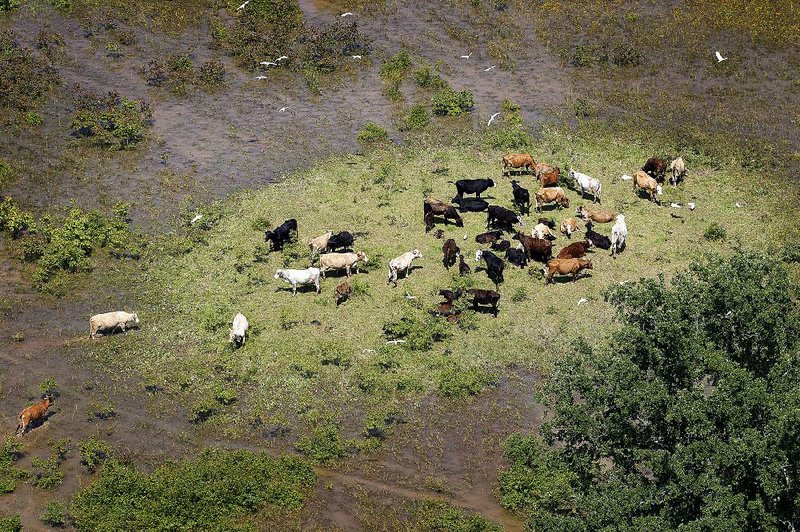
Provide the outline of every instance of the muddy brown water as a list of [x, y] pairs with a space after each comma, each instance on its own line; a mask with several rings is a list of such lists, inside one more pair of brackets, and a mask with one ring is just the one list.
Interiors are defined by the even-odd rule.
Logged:
[[[361, 30], [373, 37], [376, 49], [371, 58], [338, 75], [319, 97], [312, 95], [301, 78], [288, 72], [271, 71], [267, 80], [258, 81], [223, 57], [228, 72], [226, 88], [214, 93], [194, 92], [182, 98], [148, 86], [137, 70], [150, 59], [189, 49], [196, 63], [220, 55], [210, 48], [207, 28], [189, 28], [177, 37], [134, 28], [139, 41], [116, 60], [106, 57], [102, 30], [87, 38], [88, 22], [68, 19], [45, 7], [35, 16], [24, 10], [0, 21], [0, 27], [11, 27], [29, 47], [41, 27], [49, 26], [66, 40], [66, 60], [55, 65], [63, 82], [42, 112], [46, 122], [39, 128], [0, 136], [0, 153], [14, 161], [20, 177], [4, 191], [36, 211], [74, 202], [83, 207], [109, 206], [117, 201], [129, 201], [138, 226], [169, 229], [182, 202], [195, 204], [267, 184], [288, 173], [317, 163], [327, 155], [357, 151], [356, 133], [369, 120], [389, 128], [396, 141], [402, 141], [393, 128], [396, 107], [385, 100], [379, 75], [380, 59], [406, 46], [421, 62], [443, 61], [444, 77], [457, 89], [470, 89], [475, 97], [474, 124], [485, 122], [507, 97], [521, 104], [523, 116], [535, 125], [546, 117], [549, 108], [562, 103], [566, 87], [565, 73], [531, 38], [515, 71], [482, 71], [490, 62], [484, 46], [476, 46], [470, 60], [462, 60], [463, 45], [446, 36], [441, 23], [466, 24], [458, 15], [433, 16], [436, 2], [398, 2], [392, 9], [373, 15], [357, 15]], [[88, 276], [85, 286], [62, 300], [36, 293], [29, 284], [31, 268], [13, 257], [5, 241], [0, 238], [0, 372], [2, 383], [0, 426], [6, 435], [15, 429], [17, 412], [40, 396], [39, 383], [52, 376], [59, 383], [59, 395], [48, 421], [22, 437], [27, 449], [19, 465], [27, 469], [33, 456], [48, 457], [50, 441], [66, 438], [76, 441], [94, 435], [113, 444], [118, 451], [148, 470], [165, 459], [191, 455], [207, 445], [285, 451], [291, 448], [284, 436], [270, 442], [233, 441], [198, 433], [187, 421], [185, 409], [166, 398], [146, 393], [135, 379], [107, 372], [101, 363], [81, 358], [88, 317], [100, 309], [127, 308], [136, 300], [129, 287], [96, 287]], [[380, 453], [349, 459], [332, 469], [319, 469], [320, 485], [303, 518], [308, 526], [333, 526], [348, 530], [374, 528], [367, 507], [371, 500], [445, 500], [484, 515], [513, 531], [522, 528], [518, 520], [500, 508], [496, 495], [497, 469], [503, 461], [498, 443], [513, 430], [531, 430], [538, 426], [539, 407], [529, 403], [534, 376], [505, 379], [500, 386], [469, 402], [427, 401], [387, 439]], [[76, 85], [100, 94], [112, 90], [130, 98], [151, 101], [155, 117], [148, 143], [131, 152], [109, 153], [85, 147], [67, 134], [72, 108], [70, 97]], [[43, 529], [39, 517], [48, 500], [67, 500], [89, 480], [75, 449], [61, 466], [66, 475], [60, 488], [46, 493], [21, 481], [15, 494], [0, 497], [0, 514], [21, 514], [25, 530]], [[300, 4], [309, 23], [320, 25], [334, 20], [342, 10], [337, 2], [304, 2]], [[99, 406], [113, 404], [115, 415], [101, 420], [90, 413]], [[405, 88], [407, 105], [423, 98], [409, 83]], [[552, 74], [535, 84], [528, 80], [544, 69]], [[21, 332], [25, 341], [10, 340]]]

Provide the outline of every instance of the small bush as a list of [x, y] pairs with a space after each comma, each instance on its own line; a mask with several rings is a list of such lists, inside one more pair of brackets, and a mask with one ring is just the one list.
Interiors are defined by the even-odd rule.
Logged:
[[48, 459], [37, 457], [32, 458], [31, 464], [34, 469], [31, 478], [31, 483], [36, 487], [42, 489], [54, 489], [61, 485], [63, 480], [64, 474], [60, 469], [60, 461], [58, 455], [54, 454]]
[[19, 439], [10, 435], [4, 439], [0, 448], [0, 494], [13, 492], [15, 490], [17, 481], [26, 478], [27, 474], [23, 471], [15, 467], [14, 464], [22, 455], [23, 446]]
[[409, 53], [405, 50], [401, 50], [381, 66], [380, 73], [381, 77], [385, 79], [400, 78], [404, 77], [412, 65], [413, 61]]
[[70, 509], [77, 530], [230, 530], [239, 528], [240, 517], [265, 509], [271, 513], [293, 510], [300, 508], [317, 480], [312, 468], [302, 460], [292, 457], [277, 459], [266, 454], [238, 450], [210, 449], [191, 460], [167, 463], [149, 474], [137, 471], [132, 467], [111, 461], [98, 478], [78, 492]]
[[50, 90], [61, 82], [55, 69], [42, 60], [33, 55], [31, 51], [18, 43], [16, 34], [10, 31], [4, 30], [0, 32], [0, 99], [2, 112], [10, 112], [13, 116], [34, 110], [42, 104]]
[[44, 395], [50, 395], [57, 396], [58, 392], [58, 385], [53, 377], [49, 377], [42, 381], [39, 386], [40, 392]]
[[596, 55], [598, 51], [596, 46], [578, 45], [573, 53], [570, 63], [576, 67], [590, 67], [597, 59]]
[[20, 5], [18, 0], [0, 0], [0, 12], [6, 12], [18, 7]]
[[28, 125], [34, 127], [41, 125], [44, 121], [43, 117], [39, 114], [35, 112], [29, 111], [23, 115], [23, 121]]
[[332, 420], [326, 419], [312, 421], [313, 426], [311, 435], [301, 438], [296, 445], [297, 450], [319, 464], [327, 464], [346, 455], [346, 448], [345, 441], [341, 438], [338, 425]]
[[[10, 184], [15, 175], [14, 171], [11, 165], [6, 161], [2, 158], [0, 158], [0, 190], [4, 189], [4, 188]], [[0, 206], [0, 211], [2, 208]]]
[[479, 514], [470, 514], [466, 511], [447, 502], [422, 501], [424, 502], [414, 502], [412, 508], [412, 514], [417, 524], [414, 529], [430, 532], [501, 532], [503, 528], [488, 520]]
[[414, 131], [424, 129], [430, 123], [430, 118], [427, 110], [424, 105], [419, 104], [411, 107], [400, 129], [404, 131]]
[[77, 442], [81, 458], [81, 464], [85, 466], [91, 474], [104, 463], [112, 458], [112, 453], [111, 446], [107, 443], [92, 436], [91, 438]]
[[105, 46], [106, 56], [115, 59], [122, 58], [123, 54], [121, 46], [115, 42], [108, 42]]
[[716, 222], [712, 222], [706, 229], [704, 233], [704, 239], [712, 241], [720, 241], [725, 240], [727, 236], [727, 232], [725, 228], [720, 225]]
[[426, 351], [431, 349], [436, 342], [444, 341], [451, 336], [452, 332], [445, 322], [429, 314], [417, 311], [409, 310], [398, 320], [387, 323], [383, 327], [384, 335], [390, 340], [404, 340], [403, 347], [413, 351]]
[[105, 148], [121, 150], [134, 147], [145, 138], [152, 121], [152, 113], [148, 104], [129, 100], [112, 91], [104, 97], [84, 96], [80, 97], [76, 106], [76, 111], [70, 126], [76, 136], [89, 138], [94, 145]]
[[19, 238], [23, 232], [33, 228], [34, 224], [33, 216], [21, 209], [11, 197], [4, 197], [0, 202], [0, 231], [8, 231], [14, 239]]
[[441, 372], [439, 380], [439, 391], [442, 396], [450, 398], [461, 398], [473, 395], [477, 395], [484, 387], [491, 385], [496, 385], [497, 381], [496, 375], [484, 371], [478, 368], [465, 368], [458, 366], [455, 362], [447, 365]]
[[202, 64], [199, 70], [197, 79], [200, 84], [207, 86], [220, 86], [224, 81], [226, 71], [223, 63], [218, 59], [212, 59]]
[[214, 402], [207, 400], [200, 400], [192, 405], [189, 415], [189, 421], [194, 424], [199, 424], [208, 420], [216, 411], [216, 406]]
[[22, 527], [21, 520], [20, 516], [16, 515], [6, 516], [0, 517], [0, 532], [18, 532], [22, 531]]
[[388, 142], [390, 141], [389, 135], [387, 130], [371, 122], [369, 122], [362, 127], [357, 136], [358, 143], [364, 146]]
[[433, 69], [427, 65], [414, 72], [414, 82], [421, 88], [429, 90], [438, 90], [448, 88], [448, 83], [439, 76], [433, 72]]
[[434, 114], [442, 116], [458, 116], [464, 113], [469, 112], [473, 109], [474, 105], [473, 97], [470, 91], [466, 90], [458, 92], [449, 87], [435, 94], [432, 98], [433, 110]]
[[45, 506], [44, 512], [40, 517], [40, 519], [43, 523], [52, 527], [61, 528], [66, 527], [68, 518], [67, 515], [67, 506], [63, 503], [52, 501]]

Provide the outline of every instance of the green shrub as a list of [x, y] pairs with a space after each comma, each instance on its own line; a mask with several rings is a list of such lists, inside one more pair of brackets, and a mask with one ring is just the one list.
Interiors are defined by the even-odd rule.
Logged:
[[15, 175], [13, 168], [7, 161], [0, 157], [0, 190], [1, 190], [10, 185], [11, 182]]
[[34, 110], [42, 104], [50, 90], [61, 82], [56, 70], [44, 61], [34, 56], [28, 48], [22, 46], [18, 43], [16, 34], [3, 29], [0, 33], [0, 101], [2, 105], [0, 109], [4, 112], [9, 112], [13, 115]]
[[393, 56], [381, 66], [380, 72], [380, 76], [385, 79], [392, 79], [401, 78], [405, 76], [412, 65], [413, 61], [409, 53], [403, 49]]
[[4, 439], [0, 449], [0, 494], [13, 492], [15, 490], [17, 481], [26, 478], [27, 474], [23, 471], [15, 467], [14, 464], [22, 455], [23, 446], [21, 441], [16, 437], [9, 435]]
[[575, 49], [572, 56], [571, 64], [576, 67], [590, 67], [597, 59], [598, 48], [596, 46], [578, 45]]
[[357, 136], [358, 143], [365, 146], [381, 143], [385, 143], [390, 141], [389, 135], [387, 130], [371, 122], [369, 122], [362, 127]]
[[0, 12], [6, 12], [12, 10], [20, 5], [18, 0], [0, 0]]
[[276, 459], [267, 454], [236, 450], [210, 449], [191, 460], [165, 464], [149, 474], [138, 472], [133, 467], [113, 462], [103, 469], [98, 479], [79, 491], [70, 507], [77, 530], [231, 530], [239, 517], [259, 511], [265, 507], [272, 512], [282, 512], [300, 508], [317, 480], [313, 469], [303, 461], [293, 457]]
[[117, 42], [108, 41], [105, 46], [106, 56], [115, 59], [122, 58], [123, 54], [121, 46]]
[[18, 532], [22, 531], [21, 517], [17, 515], [7, 516], [0, 517], [0, 532]]
[[152, 113], [148, 104], [129, 100], [112, 91], [106, 97], [83, 96], [78, 99], [75, 114], [70, 124], [71, 129], [76, 136], [89, 138], [93, 145], [105, 148], [121, 150], [134, 147], [145, 138], [152, 121]]
[[226, 71], [223, 63], [218, 59], [211, 59], [211, 60], [204, 62], [200, 67], [197, 78], [199, 83], [206, 86], [216, 86], [221, 85], [224, 81]]
[[9, 231], [14, 239], [19, 238], [23, 232], [34, 227], [34, 221], [32, 215], [22, 210], [11, 197], [3, 197], [0, 203], [0, 231]]
[[198, 424], [207, 421], [210, 417], [216, 413], [216, 404], [209, 400], [200, 400], [192, 404], [189, 415], [189, 421], [194, 424]]
[[85, 466], [91, 474], [95, 471], [104, 463], [112, 458], [112, 453], [111, 446], [107, 443], [94, 437], [92, 437], [78, 442], [78, 446], [81, 458], [81, 464]]
[[67, 506], [63, 503], [55, 501], [51, 501], [45, 506], [44, 513], [40, 516], [40, 520], [45, 524], [57, 528], [62, 528], [66, 526], [68, 518], [67, 513]]
[[427, 532], [501, 532], [503, 528], [478, 514], [471, 514], [466, 511], [447, 502], [421, 501], [415, 501], [412, 506], [412, 514], [414, 521], [414, 529]]
[[727, 232], [724, 227], [716, 222], [712, 222], [706, 229], [704, 233], [704, 239], [712, 241], [718, 241], [725, 240], [727, 236]]
[[35, 127], [41, 125], [44, 121], [43, 117], [39, 114], [30, 110], [23, 115], [23, 119], [26, 124]]
[[39, 387], [40, 391], [43, 395], [56, 395], [58, 390], [58, 385], [53, 377], [48, 377], [40, 383]]
[[429, 65], [427, 65], [414, 72], [414, 82], [421, 88], [429, 90], [438, 90], [448, 88], [448, 83], [435, 73]]
[[368, 414], [365, 420], [364, 436], [371, 438], [384, 439], [393, 424], [394, 425], [403, 421], [399, 414], [399, 412], [391, 408], [382, 408]]
[[383, 334], [390, 340], [403, 340], [402, 347], [414, 351], [426, 351], [431, 349], [436, 342], [444, 341], [452, 336], [452, 332], [445, 321], [424, 312], [410, 309], [398, 320], [387, 323], [383, 326]]
[[63, 480], [64, 474], [60, 469], [60, 460], [58, 454], [54, 454], [48, 459], [37, 457], [32, 458], [31, 463], [33, 470], [31, 477], [31, 483], [36, 487], [42, 489], [54, 489], [61, 485]]
[[446, 88], [433, 95], [432, 100], [434, 114], [442, 116], [458, 116], [464, 113], [469, 112], [473, 109], [474, 105], [473, 97], [470, 91], [466, 90], [458, 92], [450, 88]]
[[319, 464], [326, 464], [331, 462], [344, 456], [347, 452], [346, 443], [341, 437], [338, 424], [333, 420], [329, 418], [312, 416], [311, 422], [312, 430], [310, 435], [300, 438], [296, 445], [297, 450]]
[[461, 398], [479, 394], [485, 386], [497, 385], [497, 376], [475, 367], [467, 368], [462, 367], [453, 362], [448, 364], [442, 369], [439, 379], [439, 391], [442, 396], [450, 398]]
[[411, 107], [400, 129], [404, 131], [414, 131], [424, 129], [430, 123], [430, 118], [427, 110], [424, 105], [418, 104]]

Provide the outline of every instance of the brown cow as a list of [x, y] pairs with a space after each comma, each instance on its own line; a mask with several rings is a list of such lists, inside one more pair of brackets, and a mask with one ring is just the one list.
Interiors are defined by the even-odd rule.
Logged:
[[645, 172], [659, 183], [663, 183], [664, 182], [667, 166], [667, 162], [663, 158], [651, 157], [646, 162], [642, 169]]
[[657, 180], [640, 170], [633, 174], [633, 191], [637, 193], [637, 188], [644, 191], [648, 194], [650, 200], [659, 204], [661, 203], [656, 196], [662, 194], [662, 186], [658, 184]]
[[588, 240], [574, 242], [565, 247], [558, 253], [557, 257], [558, 259], [567, 258], [580, 258], [584, 256], [589, 249], [593, 247], [592, 242]]
[[557, 186], [560, 179], [560, 168], [551, 166], [545, 163], [540, 163], [535, 166], [535, 171], [536, 179], [540, 182], [542, 187]]
[[503, 169], [502, 171], [502, 175], [510, 174], [511, 170], [516, 169], [524, 169], [530, 172], [536, 163], [530, 154], [522, 153], [508, 153], [503, 156], [501, 160]]
[[615, 213], [605, 210], [591, 210], [582, 205], [576, 210], [576, 215], [585, 220], [590, 220], [599, 223], [608, 223], [615, 219]]
[[453, 206], [440, 200], [430, 198], [426, 198], [423, 205], [424, 215], [424, 219], [426, 227], [426, 233], [430, 231], [433, 227], [434, 220], [434, 216], [442, 216], [445, 220], [446, 224], [448, 220], [454, 220], [457, 227], [463, 227], [463, 221], [461, 217]]
[[442, 249], [443, 255], [443, 264], [446, 269], [449, 270], [449, 268], [455, 264], [457, 255], [461, 254], [460, 253], [460, 249], [457, 245], [454, 239], [451, 238], [444, 242]]
[[561, 187], [548, 187], [550, 188], [541, 187], [535, 194], [535, 209], [537, 212], [541, 212], [541, 205], [556, 202], [559, 208], [565, 207], [569, 207], [569, 200]]
[[343, 282], [335, 287], [335, 302], [337, 307], [342, 303], [347, 301], [352, 293], [352, 289], [351, 285], [347, 282]]
[[571, 235], [576, 232], [582, 230], [578, 222], [575, 218], [567, 218], [561, 221], [560, 228], [560, 232], [568, 238], [571, 238]]
[[17, 436], [23, 436], [30, 423], [43, 419], [47, 412], [48, 408], [54, 404], [54, 398], [48, 394], [42, 401], [26, 408], [18, 416]]
[[545, 239], [541, 239], [528, 236], [521, 232], [519, 232], [511, 238], [519, 240], [529, 260], [534, 260], [542, 262], [545, 262], [552, 258], [552, 241]]
[[545, 279], [546, 285], [550, 283], [553, 276], [557, 273], [560, 275], [573, 275], [573, 283], [577, 280], [578, 274], [584, 269], [593, 269], [591, 260], [576, 258], [571, 258], [561, 259], [557, 258], [549, 261], [543, 269], [544, 273], [546, 270]]

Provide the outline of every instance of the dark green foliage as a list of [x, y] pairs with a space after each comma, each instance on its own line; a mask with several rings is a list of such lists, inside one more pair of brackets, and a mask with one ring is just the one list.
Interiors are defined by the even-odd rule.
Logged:
[[479, 394], [485, 386], [497, 385], [497, 377], [493, 374], [476, 367], [463, 367], [453, 362], [447, 364], [442, 370], [440, 374], [439, 385], [439, 391], [442, 396], [452, 398], [461, 398]]
[[212, 449], [204, 452], [195, 459], [161, 466], [150, 474], [138, 472], [132, 467], [112, 460], [103, 468], [99, 478], [78, 493], [71, 507], [76, 527], [80, 530], [225, 530], [230, 528], [236, 518], [256, 511], [265, 506], [274, 511], [285, 511], [301, 507], [316, 478], [313, 470], [304, 462], [295, 458], [274, 459], [265, 453]]
[[382, 64], [380, 71], [380, 75], [385, 84], [384, 89], [384, 93], [389, 100], [396, 101], [403, 99], [403, 95], [400, 89], [401, 85], [413, 63], [410, 55], [404, 48], [387, 61]]
[[92, 436], [91, 438], [78, 442], [78, 446], [81, 458], [81, 464], [85, 466], [90, 473], [98, 469], [100, 465], [112, 458], [112, 451], [109, 444]]
[[42, 489], [55, 489], [62, 483], [64, 474], [60, 469], [60, 457], [58, 453], [55, 453], [47, 459], [36, 457], [32, 458], [31, 464], [34, 469], [30, 478], [30, 482], [36, 487]]
[[574, 353], [557, 364], [543, 397], [554, 415], [541, 430], [553, 450], [547, 451], [538, 444], [522, 454], [509, 452], [513, 469], [542, 460], [546, 462], [530, 469], [568, 470], [561, 500], [551, 499], [546, 507], [528, 496], [541, 479], [506, 485], [503, 498], [532, 515], [532, 529], [598, 529], [608, 527], [631, 529], [755, 530], [780, 528], [796, 519], [800, 502], [800, 395], [797, 384], [800, 373], [798, 290], [781, 261], [737, 250], [730, 258], [709, 257], [667, 283], [662, 279], [650, 279], [611, 288], [606, 297], [617, 310], [621, 325], [606, 348], [595, 348], [581, 342]]
[[21, 518], [17, 515], [10, 516], [6, 516], [0, 517], [0, 532], [20, 532], [22, 529]]
[[172, 93], [181, 96], [187, 95], [193, 87], [211, 88], [219, 86], [224, 82], [225, 74], [225, 67], [219, 59], [212, 59], [202, 64], [199, 69], [195, 68], [189, 52], [173, 54], [165, 62], [150, 60], [146, 66], [140, 70], [149, 85], [159, 87], [164, 86]]
[[466, 90], [458, 92], [449, 87], [440, 91], [433, 95], [432, 100], [434, 114], [442, 116], [458, 116], [464, 113], [469, 112], [473, 109], [474, 105], [473, 97], [470, 91]]
[[197, 75], [197, 80], [199, 84], [210, 87], [221, 85], [224, 81], [225, 75], [225, 68], [223, 63], [218, 59], [212, 59], [202, 64]]
[[0, 231], [8, 231], [14, 239], [19, 238], [23, 232], [28, 230], [34, 227], [34, 223], [33, 216], [29, 213], [22, 210], [11, 197], [3, 197], [0, 201]]
[[67, 509], [66, 504], [55, 501], [50, 501], [45, 507], [44, 512], [39, 519], [45, 524], [57, 528], [62, 528], [66, 526], [68, 518], [67, 513]]
[[387, 323], [383, 326], [384, 335], [390, 340], [403, 340], [403, 348], [415, 351], [426, 351], [431, 349], [435, 343], [443, 341], [450, 337], [452, 333], [447, 323], [440, 319], [427, 313], [410, 309], [398, 320]]
[[347, 442], [341, 438], [338, 423], [329, 417], [323, 416], [312, 415], [310, 420], [311, 430], [311, 434], [302, 438], [297, 442], [296, 447], [298, 451], [317, 463], [326, 464], [343, 457], [347, 452]]
[[19, 6], [19, 0], [0, 0], [0, 12], [6, 12], [11, 10]]
[[371, 122], [369, 122], [362, 127], [357, 136], [357, 141], [362, 145], [369, 145], [379, 143], [384, 143], [390, 141], [389, 135], [387, 130]]
[[435, 73], [430, 66], [427, 65], [414, 72], [414, 81], [420, 88], [431, 90], [440, 90], [448, 87], [448, 83]]
[[423, 129], [430, 123], [430, 117], [425, 106], [420, 104], [418, 104], [411, 107], [402, 124], [400, 129], [404, 131], [415, 131]]
[[117, 93], [112, 91], [103, 97], [84, 95], [78, 98], [76, 105], [76, 111], [70, 125], [74, 135], [89, 138], [92, 144], [104, 148], [121, 150], [134, 147], [146, 137], [147, 130], [152, 122], [152, 113], [148, 103], [139, 103], [121, 96]]
[[727, 236], [727, 231], [721, 225], [716, 222], [712, 222], [707, 228], [704, 233], [704, 237], [706, 240], [717, 241], [725, 240]]
[[367, 55], [370, 51], [372, 46], [369, 38], [359, 32], [357, 23], [353, 20], [346, 22], [337, 21], [323, 28], [307, 27], [304, 33], [299, 37], [297, 51], [303, 69], [311, 69], [322, 74], [331, 73], [341, 66], [342, 62], [351, 60], [352, 55]]
[[44, 62], [33, 55], [30, 50], [20, 45], [17, 41], [17, 36], [12, 32], [4, 30], [0, 32], [0, 113], [14, 115], [27, 112], [35, 109], [43, 102], [48, 92], [61, 81], [55, 70]]
[[502, 528], [478, 514], [470, 514], [466, 511], [449, 503], [443, 502], [423, 501], [425, 502], [415, 502], [412, 508], [412, 512], [415, 522], [415, 529], [426, 532], [500, 532]]
[[18, 469], [13, 465], [22, 455], [23, 444], [15, 437], [10, 435], [5, 438], [0, 446], [0, 494], [13, 492], [15, 490], [17, 481], [26, 478], [27, 474], [23, 471]]
[[15, 173], [12, 166], [8, 162], [2, 158], [0, 158], [0, 190], [1, 190], [10, 184], [10, 183], [15, 176]]
[[210, 400], [200, 400], [193, 404], [190, 410], [189, 417], [189, 422], [197, 424], [202, 423], [208, 420], [216, 411], [216, 403]]

